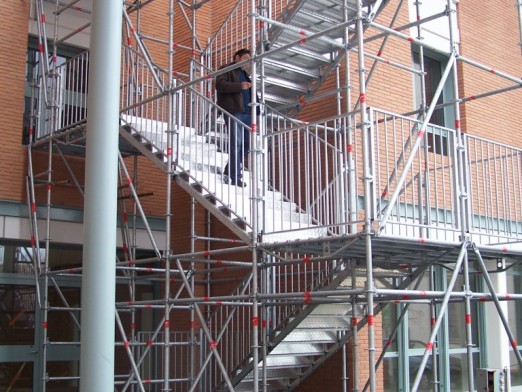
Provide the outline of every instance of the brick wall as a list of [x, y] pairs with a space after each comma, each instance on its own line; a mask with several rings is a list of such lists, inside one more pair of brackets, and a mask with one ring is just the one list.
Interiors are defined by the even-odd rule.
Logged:
[[[519, 37], [517, 9], [512, 1], [486, 2], [479, 7], [469, 2], [459, 2], [458, 7], [461, 38], [461, 51], [462, 55], [495, 69], [519, 78], [522, 74], [522, 65], [520, 48], [518, 45]], [[522, 90], [518, 89], [510, 92], [469, 102], [464, 105], [462, 123], [464, 131], [508, 144], [522, 147], [522, 140], [520, 136], [520, 121], [519, 116], [522, 110]], [[460, 75], [460, 93], [462, 97], [468, 97], [492, 90], [513, 85], [514, 83], [467, 64], [461, 64], [459, 71]]]
[[[26, 153], [21, 144], [25, 61], [27, 40], [29, 0], [5, 0], [0, 3], [1, 15], [10, 15], [9, 23], [0, 23], [1, 118], [0, 129], [2, 136], [0, 155], [0, 199], [25, 200]], [[517, 46], [517, 18], [516, 9], [511, 2], [482, 3], [480, 8], [470, 2], [459, 2], [462, 54], [516, 76], [522, 74], [520, 50]], [[522, 101], [521, 90], [471, 102], [462, 107], [463, 128], [471, 133], [522, 146], [518, 116]], [[368, 104], [400, 112], [413, 110], [413, 98], [410, 92], [412, 83], [411, 74], [381, 63], [368, 86]], [[161, 215], [165, 213], [166, 190], [166, 175], [144, 158], [138, 158], [138, 192], [150, 192], [154, 195], [141, 199], [146, 214]], [[172, 248], [174, 253], [189, 252], [191, 243], [190, 218], [192, 199], [181, 189], [174, 185], [171, 197], [173, 213], [172, 220]], [[463, 97], [511, 84], [491, 74], [466, 65], [460, 65], [459, 72], [461, 76], [460, 92]], [[203, 49], [210, 32], [218, 28], [236, 1], [207, 2], [198, 12], [197, 35]], [[341, 354], [337, 354], [328, 361], [303, 385], [299, 387], [299, 391], [326, 389], [330, 391], [341, 390]], [[164, 41], [168, 41], [168, 18], [164, 2], [152, 2], [141, 15], [140, 25], [143, 34]], [[200, 206], [196, 206], [195, 234], [229, 238], [234, 237], [216, 218], [210, 217], [211, 229], [207, 230], [208, 215]], [[336, 114], [335, 96], [307, 104], [300, 117], [309, 120]], [[53, 205], [83, 207], [83, 202], [79, 193], [70, 185], [56, 185], [53, 189]], [[391, 37], [382, 56], [411, 66], [411, 48], [398, 38]], [[227, 280], [212, 287], [212, 295], [230, 293], [247, 271], [233, 270], [213, 275]], [[175, 42], [181, 45], [191, 46], [191, 31], [177, 2], [175, 16]], [[366, 329], [359, 333], [360, 360], [356, 368], [362, 384], [368, 376], [367, 343]], [[147, 46], [159, 65], [166, 68], [168, 58], [166, 45], [148, 39]], [[175, 58], [175, 70], [188, 73], [188, 62], [191, 52], [178, 46]], [[53, 177], [57, 182], [71, 180], [70, 175], [56, 156], [53, 162]], [[352, 53], [351, 81], [353, 103], [358, 95], [357, 55]], [[71, 157], [68, 161], [79, 181], [83, 183], [84, 159]], [[36, 173], [47, 169], [47, 155], [38, 152], [35, 156]], [[380, 317], [376, 317], [376, 342], [378, 354], [382, 342]], [[333, 76], [321, 87], [320, 92], [324, 92], [336, 85]], [[365, 46], [368, 53], [377, 53], [380, 41]], [[241, 255], [226, 256], [249, 261], [252, 255], [247, 252]], [[45, 188], [38, 188], [38, 201], [45, 202]], [[408, 22], [406, 11], [399, 16], [398, 26]], [[205, 283], [200, 282], [196, 290], [198, 295], [205, 294]], [[196, 250], [206, 249], [207, 245], [202, 241], [196, 241]], [[128, 158], [129, 172], [133, 173], [133, 159]], [[382, 24], [390, 20], [390, 14], [382, 15]], [[369, 70], [373, 62], [368, 60], [365, 67]], [[382, 374], [379, 370], [377, 379], [381, 380]], [[173, 290], [180, 283], [174, 281]], [[341, 78], [345, 72], [342, 65]], [[135, 13], [131, 18], [136, 21]]]
[[[2, 18], [0, 25], [0, 82], [1, 86], [0, 91], [0, 132], [2, 139], [0, 146], [0, 199], [15, 200], [25, 200], [25, 177], [27, 170], [25, 148], [21, 145], [24, 104], [25, 70], [27, 47], [27, 40], [29, 1], [12, 0], [0, 1], [0, 14]], [[9, 23], [6, 22], [9, 17]]]

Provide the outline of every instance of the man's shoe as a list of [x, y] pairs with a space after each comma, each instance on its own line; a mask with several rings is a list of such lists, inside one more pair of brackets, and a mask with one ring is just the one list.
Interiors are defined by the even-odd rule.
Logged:
[[248, 185], [240, 180], [237, 180], [235, 181], [233, 180], [229, 183], [232, 185], [240, 187], [245, 187]]
[[248, 185], [240, 180], [234, 180], [228, 176], [223, 176], [222, 180], [224, 184], [228, 184], [240, 187], [245, 187]]

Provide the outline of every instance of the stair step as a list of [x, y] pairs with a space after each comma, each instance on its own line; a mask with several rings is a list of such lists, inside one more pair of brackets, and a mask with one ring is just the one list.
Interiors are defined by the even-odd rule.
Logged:
[[[142, 143], [143, 138], [142, 137], [139, 133], [132, 133], [131, 131], [131, 133], [133, 137], [137, 142]], [[130, 127], [129, 128], [130, 130]]]
[[324, 330], [351, 330], [351, 317], [338, 317], [340, 316], [324, 317], [324, 314], [323, 317], [313, 317], [309, 316], [300, 323], [298, 327], [299, 330], [313, 329], [315, 330], [319, 329]]
[[270, 350], [270, 355], [299, 356], [304, 356], [322, 355], [325, 351], [325, 345], [305, 342], [282, 342], [275, 347], [271, 352]]
[[[267, 390], [271, 392], [288, 391], [287, 383], [285, 379], [278, 379], [274, 380], [269, 380], [268, 383]], [[238, 384], [235, 388], [234, 386], [234, 391], [239, 392], [252, 392], [254, 389], [253, 382], [249, 381], [245, 381]]]
[[[294, 356], [296, 357], [288, 356], [269, 356], [266, 360], [267, 367], [274, 368], [291, 368], [308, 367], [313, 362], [309, 358]], [[263, 366], [263, 361], [261, 361], [259, 366]]]
[[[293, 368], [285, 368], [271, 367], [267, 368], [267, 372], [266, 376], [268, 380], [275, 380], [282, 379], [293, 378], [297, 377], [299, 373], [297, 369]], [[254, 380], [253, 379], [254, 372], [250, 372], [243, 380], [248, 381]], [[262, 376], [264, 370], [260, 369], [258, 371], [258, 375]]]
[[226, 216], [230, 217], [232, 215], [231, 212], [230, 208], [229, 208], [226, 206], [220, 206], [219, 209], [223, 215], [224, 214]]
[[311, 316], [342, 316], [347, 315], [351, 316], [352, 306], [351, 304], [341, 303], [336, 304], [323, 304], [319, 305], [311, 312]]
[[333, 343], [337, 340], [337, 336], [335, 332], [320, 330], [311, 330], [313, 331], [300, 330], [298, 329], [291, 332], [284, 338], [283, 342], [296, 342], [300, 343], [302, 342], [325, 343]]

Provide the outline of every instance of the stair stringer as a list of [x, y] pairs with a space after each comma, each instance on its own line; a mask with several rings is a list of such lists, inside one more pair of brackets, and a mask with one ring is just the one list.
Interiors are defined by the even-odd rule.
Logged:
[[[173, 180], [184, 190], [193, 197], [206, 209], [236, 235], [241, 240], [247, 243], [251, 242], [251, 236], [247, 230], [248, 224], [237, 215], [227, 206], [220, 202], [218, 198], [212, 197], [212, 193], [204, 188], [204, 185], [191, 177], [189, 172], [178, 166], [179, 171], [173, 173]], [[164, 172], [168, 173], [168, 167], [167, 156], [164, 151], [154, 145], [155, 144], [144, 136], [129, 124], [126, 124], [120, 127], [120, 134], [123, 138]]]
[[212, 197], [211, 193], [207, 193], [207, 196], [203, 195], [201, 185], [195, 179], [193, 184], [190, 183], [190, 176], [184, 172], [182, 173], [178, 173], [173, 176], [175, 182], [213, 215], [228, 228], [242, 241], [246, 243], [251, 243], [251, 236], [245, 229], [241, 228], [241, 225], [247, 227], [247, 223], [238, 216], [227, 206], [218, 202], [218, 198]]
[[143, 136], [137, 131], [129, 125], [122, 125], [120, 129], [119, 133], [121, 137], [138, 150], [142, 155], [146, 157], [165, 173], [167, 172], [167, 164], [166, 160], [167, 158], [164, 152], [155, 147], [152, 142], [151, 142]]

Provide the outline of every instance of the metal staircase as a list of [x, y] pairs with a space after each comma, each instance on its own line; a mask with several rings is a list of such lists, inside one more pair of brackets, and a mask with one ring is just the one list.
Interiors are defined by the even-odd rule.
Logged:
[[[294, 116], [310, 98], [314, 96], [323, 82], [356, 44], [357, 2], [353, 0], [306, 0], [287, 2], [283, 0], [280, 7], [274, 6], [266, 15], [255, 15], [268, 28], [256, 38], [260, 49], [257, 54], [262, 61], [258, 64], [262, 76], [258, 81], [263, 83], [265, 104], [283, 114]], [[295, 312], [282, 320], [274, 320], [279, 326], [268, 333], [269, 340], [266, 355], [256, 367], [253, 363], [254, 358], [251, 353], [240, 359], [239, 364], [232, 364], [235, 369], [229, 376], [235, 391], [254, 391], [254, 369], [258, 369], [258, 379], [264, 379], [267, 391], [290, 391], [296, 387], [318, 367], [342, 347], [352, 335], [354, 328], [361, 328], [366, 321], [353, 322], [364, 315], [364, 307], [351, 306], [349, 297], [333, 294], [328, 299], [346, 300], [342, 303], [313, 304], [311, 297], [306, 297], [303, 306], [295, 308]], [[250, 3], [240, 1], [221, 29], [228, 34], [218, 31], [206, 50], [207, 62], [214, 70], [224, 66], [236, 50], [242, 47], [250, 47], [241, 34], [244, 28], [233, 28], [234, 24], [249, 29], [250, 18], [242, 20]], [[335, 291], [344, 288], [355, 268], [341, 263], [324, 280], [308, 287], [306, 292]], [[376, 16], [388, 1], [363, 1], [362, 17], [364, 26]], [[227, 392], [230, 388], [223, 383], [217, 390]], [[297, 281], [303, 278], [299, 274], [290, 279]], [[272, 288], [273, 293], [281, 294], [280, 288]], [[223, 55], [224, 48], [231, 52]], [[254, 346], [257, 342], [250, 342], [249, 346]], [[357, 286], [353, 281], [350, 287]], [[322, 271], [329, 271], [328, 266]]]
[[[223, 180], [222, 170], [228, 161], [228, 155], [218, 150], [218, 146], [208, 142], [207, 136], [199, 135], [195, 129], [177, 126], [174, 132], [173, 142], [176, 159], [173, 171], [173, 178], [178, 185], [193, 197], [243, 241], [248, 243], [251, 239], [252, 223], [251, 192], [248, 188], [241, 188], [226, 184]], [[271, 233], [300, 228], [297, 233], [286, 232], [277, 236], [266, 236], [265, 241], [288, 240], [295, 238], [317, 237], [326, 234], [326, 230], [316, 226], [309, 214], [301, 210], [297, 204], [287, 199], [278, 190], [272, 189], [264, 194], [265, 231]], [[122, 115], [120, 134], [125, 141], [157, 165], [163, 172], [168, 172], [167, 147], [164, 138], [169, 124], [132, 116]], [[245, 170], [244, 181], [249, 182], [250, 173]], [[269, 219], [276, 214], [280, 219]]]
[[[265, 89], [265, 97], [276, 109], [289, 113], [295, 113], [305, 104], [307, 99], [314, 95], [324, 81], [346, 55], [345, 49], [354, 47], [356, 15], [357, 17], [356, 1], [350, 0], [345, 2], [338, 0], [307, 0], [294, 2], [282, 13], [268, 31], [268, 40], [265, 46], [265, 50], [274, 52], [264, 62], [264, 71], [266, 80]], [[382, 7], [382, 2], [373, 0], [364, 1], [363, 18], [371, 19], [375, 17]], [[297, 41], [300, 45], [290, 45]], [[308, 37], [317, 37], [312, 39]]]
[[[317, 94], [323, 82], [357, 44], [357, 26], [360, 21], [365, 29], [387, 4], [387, 0], [275, 0], [257, 14], [251, 8], [253, 2], [241, 0], [203, 54], [201, 80], [180, 81], [174, 90], [171, 69], [168, 73], [154, 65], [143, 47], [135, 51], [130, 46], [123, 67], [120, 133], [120, 153], [144, 155], [166, 173], [172, 175], [176, 183], [202, 205], [248, 246], [253, 243], [252, 233], [262, 231], [255, 245], [264, 253], [259, 268], [263, 275], [254, 288], [242, 286], [231, 297], [243, 296], [245, 302], [233, 308], [217, 301], [204, 305], [208, 298], [194, 300], [194, 306], [215, 306], [214, 319], [200, 320], [203, 327], [213, 328], [209, 336], [201, 337], [202, 359], [206, 353], [209, 359], [218, 349], [225, 364], [221, 369], [201, 369], [207, 373], [201, 379], [213, 379], [200, 390], [255, 391], [254, 379], [264, 380], [269, 391], [292, 391], [351, 338], [355, 330], [365, 325], [365, 316], [377, 314], [383, 304], [366, 308], [354, 303], [369, 290], [359, 276], [364, 277], [364, 260], [367, 248], [354, 235], [345, 254], [331, 252], [334, 243], [319, 243], [319, 237], [354, 233], [345, 227], [356, 224], [356, 207], [351, 211], [353, 219], [342, 209], [350, 196], [355, 207], [359, 196], [375, 201], [375, 189], [383, 191], [375, 209], [375, 223], [384, 215], [381, 234], [393, 237], [389, 242], [383, 237], [371, 241], [377, 246], [372, 250], [372, 261], [380, 256], [388, 263], [391, 256], [406, 253], [416, 272], [425, 261], [425, 235], [430, 228], [432, 241], [438, 235], [449, 243], [461, 242], [459, 221], [448, 213], [458, 198], [457, 180], [452, 177], [455, 157], [448, 158], [449, 164], [434, 160], [423, 164], [423, 170], [414, 165], [403, 171], [409, 182], [400, 181], [399, 174], [389, 162], [403, 162], [404, 148], [394, 151], [391, 146], [410, 146], [418, 125], [414, 120], [386, 112], [368, 110], [374, 144], [365, 146], [377, 154], [365, 158], [373, 170], [375, 188], [363, 195], [357, 194], [357, 186], [345, 186], [349, 179], [344, 177], [347, 151], [357, 158], [362, 147], [358, 131], [349, 150], [338, 137], [339, 124], [359, 124], [366, 120], [355, 116], [349, 121], [345, 118], [328, 119], [309, 126], [289, 120], [310, 100], [322, 98]], [[211, 136], [208, 127], [201, 128], [205, 114], [212, 113], [216, 121], [216, 109], [207, 97], [210, 97], [212, 71], [229, 62], [235, 49], [257, 47], [253, 57], [259, 72], [255, 81], [262, 84], [265, 114], [273, 109], [288, 116], [265, 127], [263, 161], [254, 166], [263, 171], [262, 186], [249, 181], [250, 172], [245, 173], [246, 189], [224, 184], [222, 172], [228, 157], [223, 127]], [[85, 119], [68, 116], [59, 119], [63, 129], [42, 126], [48, 116], [41, 116], [37, 129], [57, 133], [52, 136], [57, 144], [72, 153], [82, 154], [85, 146]], [[471, 227], [488, 241], [497, 246], [500, 239], [520, 237], [521, 230], [517, 214], [512, 222], [507, 218], [485, 219], [487, 215], [474, 215], [480, 226]], [[478, 183], [489, 169], [486, 165], [517, 166], [520, 150], [503, 150], [492, 158], [484, 159], [478, 152], [488, 149], [475, 140], [469, 154], [476, 157], [470, 161]], [[431, 200], [438, 200], [437, 193], [415, 199], [415, 192], [405, 191], [422, 189], [421, 172], [426, 184], [431, 176], [449, 202], [429, 206]], [[398, 136], [392, 143], [379, 143], [386, 140], [387, 126], [407, 131], [397, 132], [409, 138], [401, 141]], [[404, 288], [415, 279], [410, 275], [388, 282], [393, 289]], [[253, 308], [256, 310], [255, 323], [267, 323], [259, 328], [262, 336], [257, 340], [252, 336]], [[470, 195], [485, 194], [491, 189], [484, 185], [476, 185]], [[505, 181], [520, 190], [519, 173], [505, 177], [516, 181]], [[454, 257], [445, 251], [435, 258], [453, 263]], [[387, 279], [396, 272], [397, 265], [385, 264]], [[354, 160], [354, 176], [361, 178], [361, 163]], [[69, 101], [85, 117], [84, 103]], [[395, 244], [392, 240], [402, 236], [416, 241]], [[387, 195], [406, 195], [399, 204]], [[253, 216], [253, 203], [258, 203], [259, 216]], [[452, 132], [444, 130], [448, 140], [456, 140]], [[58, 66], [56, 75], [71, 75]], [[318, 239], [314, 244], [291, 240]], [[273, 255], [292, 254], [286, 261]], [[44, 138], [36, 145], [47, 150]], [[68, 102], [56, 100], [57, 106], [65, 107]], [[491, 249], [491, 258], [499, 254], [498, 249]], [[250, 24], [261, 21], [259, 30]], [[330, 89], [327, 94], [336, 94], [342, 91]], [[258, 305], [263, 314], [257, 321]], [[86, 94], [65, 94], [63, 98]], [[228, 324], [233, 317], [241, 322]], [[268, 280], [271, 284], [258, 290]], [[440, 251], [443, 243], [433, 247]], [[505, 204], [507, 211], [514, 203]], [[407, 252], [403, 250], [405, 244], [410, 246]], [[503, 183], [502, 190], [511, 190]], [[273, 121], [268, 115], [262, 120]]]
[[[125, 75], [130, 82], [120, 121], [120, 142], [125, 152], [144, 155], [164, 172], [172, 174], [175, 182], [211, 213], [244, 243], [252, 243], [253, 222], [261, 222], [262, 242], [284, 242], [329, 235], [328, 222], [322, 221], [313, 212], [317, 202], [337, 186], [336, 182], [342, 172], [340, 159], [336, 161], [336, 171], [321, 169], [324, 173], [314, 173], [314, 165], [303, 176], [321, 178], [310, 192], [311, 199], [303, 203], [294, 188], [288, 188], [285, 176], [292, 172], [292, 167], [285, 168], [286, 174], [277, 178], [267, 179], [261, 193], [260, 216], [252, 217], [254, 198], [253, 187], [241, 188], [225, 184], [221, 175], [229, 157], [219, 145], [227, 138], [222, 134], [212, 140], [207, 129], [198, 129], [205, 112], [219, 112], [194, 90], [180, 88], [172, 103], [165, 88], [167, 83], [141, 64], [140, 75]], [[308, 0], [289, 2], [281, 0], [282, 7], [274, 7], [273, 13], [267, 17], [258, 14], [259, 21], [266, 21], [268, 28], [258, 39], [262, 46], [262, 61], [266, 109], [265, 113], [274, 108], [280, 113], [295, 114], [316, 91], [353, 46], [357, 10], [354, 0], [344, 2], [333, 0]], [[271, 320], [276, 326], [270, 333], [266, 361], [257, 367], [267, 371], [268, 391], [292, 390], [341, 347], [352, 335], [354, 326], [352, 318], [362, 316], [362, 308], [352, 307], [349, 297], [330, 295], [331, 303], [315, 304], [310, 295], [289, 314]], [[326, 134], [316, 134], [285, 119], [268, 130], [280, 134], [267, 137], [274, 148], [272, 154], [282, 153], [277, 148], [298, 135], [303, 135], [299, 142], [311, 146], [309, 150], [329, 154], [315, 156], [318, 163], [339, 155], [337, 148], [329, 142]], [[333, 291], [341, 288], [354, 267], [331, 260], [318, 267], [320, 277], [306, 286], [306, 292]], [[253, 364], [250, 349], [257, 343], [250, 340], [244, 356], [235, 358], [235, 363], [228, 364], [227, 369], [234, 369], [228, 376], [237, 391], [253, 390]], [[69, 148], [84, 147], [84, 123], [78, 122], [63, 132], [63, 142]], [[230, 54], [218, 57], [214, 48], [232, 48], [231, 43], [213, 39], [207, 51], [212, 69], [216, 70], [230, 59]], [[188, 103], [203, 109], [195, 121], [180, 117], [167, 119], [167, 107], [175, 106], [179, 117], [189, 112]], [[370, 20], [379, 12], [385, 1], [364, 1], [363, 19]], [[288, 277], [295, 283], [305, 278], [305, 272]], [[271, 165], [294, 163], [294, 156], [285, 163], [274, 160]], [[274, 287], [269, 292], [280, 293], [282, 288]], [[169, 167], [169, 148], [174, 158]], [[130, 99], [135, 95], [140, 96], [137, 103]], [[250, 47], [243, 42], [238, 42], [239, 47]], [[247, 183], [250, 174], [247, 170], [244, 175]], [[359, 328], [365, 323], [361, 320], [355, 327]], [[226, 346], [234, 347], [231, 339]], [[155, 87], [154, 78], [161, 81]], [[221, 388], [217, 382], [212, 388]], [[132, 69], [124, 64], [123, 69]]]
[[[366, 325], [367, 305], [358, 304], [356, 300], [358, 295], [364, 295], [366, 272], [356, 260], [336, 262], [337, 261], [314, 261], [298, 269], [277, 265], [267, 268], [266, 273], [269, 281], [274, 277], [273, 283], [274, 299], [268, 300], [277, 303], [276, 297], [283, 294], [292, 295], [301, 294], [301, 298], [296, 298], [293, 305], [283, 307], [279, 310], [265, 313], [263, 321], [263, 332], [267, 338], [265, 343], [259, 342], [258, 346], [266, 343], [266, 359], [261, 358], [257, 366], [258, 380], [266, 380], [266, 391], [280, 392], [293, 390], [345, 345], [355, 333]], [[221, 358], [227, 358], [226, 366], [229, 371], [230, 383], [236, 391], [254, 391], [254, 365], [251, 347], [255, 345], [249, 334], [239, 334], [234, 326], [252, 316], [247, 310], [234, 313], [225, 307], [219, 307], [208, 319], [209, 327], [215, 335], [220, 337], [217, 347]], [[398, 270], [377, 268], [374, 270], [380, 277], [378, 287], [405, 288], [424, 270], [408, 276]], [[205, 385], [202, 389], [223, 392], [230, 390], [215, 366], [210, 372], [215, 377], [209, 385]], [[249, 275], [236, 290], [234, 294], [247, 294], [251, 292], [251, 279]], [[383, 308], [382, 304], [374, 307], [374, 314], [381, 312]], [[224, 326], [219, 323], [214, 324], [214, 320], [229, 320]], [[311, 276], [312, 269], [318, 274], [308, 281], [306, 276]], [[202, 347], [206, 347], [210, 342], [204, 341]], [[398, 279], [392, 284], [392, 276]]]
[[[314, 304], [312, 297], [323, 291], [333, 292], [343, 288], [343, 282], [350, 279], [350, 275], [354, 273], [354, 266], [342, 264], [332, 270], [330, 274], [325, 276], [326, 280], [317, 287], [308, 287], [314, 293], [305, 298], [303, 306], [297, 308], [284, 320], [275, 320], [280, 324], [270, 332], [265, 364], [262, 360], [258, 368], [260, 379], [265, 371], [269, 391], [289, 391], [296, 387], [332, 355], [340, 349], [352, 335], [354, 328], [361, 328], [352, 321], [362, 316], [364, 308], [357, 305], [353, 307], [348, 296], [340, 294], [327, 296], [330, 299], [345, 300], [345, 303], [332, 303]], [[239, 370], [232, 380], [235, 391], [252, 391], [254, 378], [252, 369], [254, 365], [250, 362]]]
[[[280, 112], [294, 116], [308, 100], [313, 98], [323, 82], [338, 65], [348, 52], [356, 46], [357, 0], [299, 0], [293, 1], [279, 0], [272, 5], [267, 16], [257, 14], [256, 18], [268, 26], [266, 32], [261, 31], [257, 39], [259, 44], [258, 54], [262, 59], [265, 103]], [[227, 63], [232, 56], [233, 50], [227, 56], [223, 56], [223, 48], [238, 48], [249, 43], [239, 34], [249, 26], [249, 20], [241, 20], [248, 12], [249, 1], [240, 1], [234, 11], [239, 17], [230, 16], [204, 52], [215, 70]], [[362, 7], [363, 28], [379, 14], [386, 4], [388, 0], [363, 0]], [[241, 27], [233, 30], [234, 23]], [[220, 32], [226, 31], [227, 35]]]

